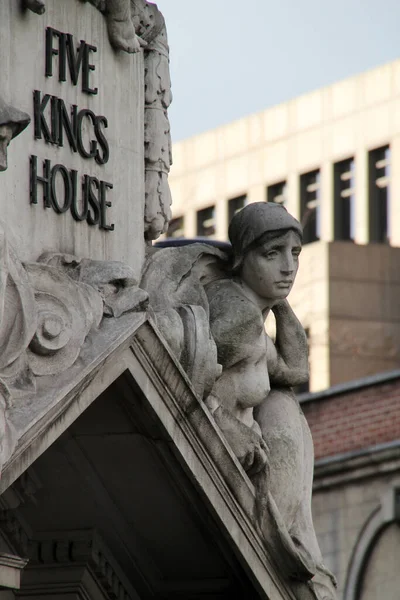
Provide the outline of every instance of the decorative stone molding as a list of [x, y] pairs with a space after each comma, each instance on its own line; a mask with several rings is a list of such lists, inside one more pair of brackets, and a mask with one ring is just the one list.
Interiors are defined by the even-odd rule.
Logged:
[[25, 567], [28, 562], [28, 560], [10, 554], [0, 553], [0, 589], [5, 588], [20, 589], [20, 582], [21, 570]]
[[10, 541], [11, 540], [13, 547], [17, 549], [18, 553], [24, 556], [29, 556], [29, 549], [30, 539], [29, 534], [18, 518], [14, 510], [9, 509], [0, 511], [0, 525], [2, 530]]
[[137, 25], [136, 30], [147, 44], [144, 50], [145, 76], [145, 130], [144, 134], [145, 144], [145, 236], [148, 240], [157, 239], [161, 233], [166, 232], [171, 216], [170, 206], [172, 202], [168, 181], [168, 175], [172, 161], [172, 148], [168, 115], [168, 108], [172, 100], [169, 67], [169, 51], [167, 33], [164, 18], [156, 6], [143, 0], [136, 0], [132, 3], [134, 7], [133, 16], [134, 21]]
[[[49, 584], [43, 580], [45, 576], [42, 566], [51, 567], [53, 571], [58, 566], [64, 570], [73, 569], [75, 564], [84, 564], [95, 576], [105, 593], [105, 597], [117, 600], [133, 600], [137, 597], [128, 580], [104, 543], [96, 532], [91, 530], [82, 530], [59, 534], [55, 532], [40, 535], [30, 542], [29, 553], [30, 559], [27, 577], [28, 582], [21, 594], [28, 593], [31, 582], [40, 593], [41, 581], [47, 590]], [[77, 580], [77, 585], [81, 582]]]
[[81, 352], [87, 337], [98, 329], [104, 316], [115, 318], [132, 311], [141, 311], [146, 309], [148, 294], [138, 287], [132, 271], [128, 266], [115, 262], [82, 260], [72, 256], [49, 254], [41, 258], [39, 262], [22, 265], [12, 247], [8, 243], [4, 232], [0, 232], [0, 342], [2, 349], [0, 363], [0, 411], [1, 455], [0, 466], [9, 459], [16, 445], [17, 437], [8, 415], [14, 403], [23, 397], [35, 395], [38, 377], [60, 374], [74, 364]]

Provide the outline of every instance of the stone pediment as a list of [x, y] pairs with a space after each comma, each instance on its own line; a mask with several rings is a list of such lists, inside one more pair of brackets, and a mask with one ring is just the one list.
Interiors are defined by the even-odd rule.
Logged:
[[[14, 487], [13, 483], [32, 465], [37, 473], [41, 462], [40, 456], [66, 433], [101, 395], [116, 382], [123, 381], [124, 394], [130, 403], [140, 403], [149, 420], [150, 427], [167, 442], [183, 467], [196, 491], [196, 510], [208, 513], [216, 523], [215, 537], [228, 537], [230, 549], [238, 558], [243, 568], [251, 571], [257, 597], [274, 598], [315, 598], [306, 584], [294, 584], [285, 578], [284, 572], [271, 557], [275, 533], [271, 530], [271, 549], [267, 549], [258, 531], [254, 517], [256, 500], [254, 488], [202, 402], [197, 396], [181, 366], [174, 357], [154, 324], [144, 311], [105, 321], [99, 331], [88, 339], [76, 363], [57, 377], [41, 377], [35, 396], [24, 402], [12, 416], [16, 428], [21, 437], [12, 456], [4, 466], [0, 487], [6, 502]], [[82, 464], [81, 449], [74, 447], [76, 464]], [[130, 477], [129, 459], [125, 456], [124, 471], [126, 478]], [[102, 470], [102, 459], [100, 454], [95, 471]], [[22, 512], [27, 519], [33, 512]], [[137, 410], [133, 405], [131, 411]]]

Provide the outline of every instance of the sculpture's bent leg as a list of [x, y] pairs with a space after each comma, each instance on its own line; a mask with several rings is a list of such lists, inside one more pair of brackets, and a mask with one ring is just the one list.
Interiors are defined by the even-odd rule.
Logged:
[[[264, 439], [270, 448], [268, 489], [275, 501], [278, 509], [288, 531], [290, 531], [294, 522], [304, 490], [305, 453], [304, 442], [303, 422], [298, 403], [293, 393], [288, 389], [276, 389], [271, 391], [266, 399], [255, 411], [255, 418], [259, 425]], [[311, 455], [307, 460], [313, 459], [312, 448]]]
[[135, 33], [135, 29], [131, 17], [131, 9], [130, 0], [106, 0], [107, 21], [110, 43], [117, 49], [130, 53], [134, 53], [140, 51], [140, 43]]
[[[305, 567], [304, 576], [307, 570], [316, 574], [313, 579], [314, 589], [318, 598], [335, 599], [335, 580], [332, 574], [324, 567], [312, 520], [311, 504], [314, 460], [314, 452], [312, 438], [308, 424], [291, 389], [276, 389], [271, 391], [265, 402], [256, 409], [255, 416], [270, 450], [269, 459], [269, 476], [265, 483], [265, 495], [269, 513], [281, 530], [282, 540], [288, 551], [297, 553], [299, 564], [295, 567], [302, 577], [301, 564]], [[287, 534], [294, 544], [288, 543]]]

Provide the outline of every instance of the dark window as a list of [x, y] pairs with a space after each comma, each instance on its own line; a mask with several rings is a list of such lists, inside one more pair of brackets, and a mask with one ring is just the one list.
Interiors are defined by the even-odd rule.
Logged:
[[183, 217], [178, 217], [174, 218], [170, 221], [167, 233], [167, 237], [172, 238], [180, 238], [184, 237], [184, 217], [182, 216]]
[[388, 145], [369, 152], [369, 240], [372, 242], [389, 242], [388, 219], [389, 195], [390, 189], [390, 149]]
[[267, 201], [284, 205], [286, 202], [286, 180], [278, 183], [271, 185], [267, 187]]
[[197, 235], [201, 237], [206, 237], [211, 236], [215, 234], [215, 205], [204, 209], [197, 212]]
[[244, 195], [228, 200], [228, 224], [232, 220], [233, 216], [245, 206], [246, 202], [246, 195]]
[[334, 164], [334, 240], [354, 240], [354, 159], [350, 158]]
[[301, 175], [300, 180], [300, 218], [303, 229], [303, 244], [311, 243], [319, 239], [319, 215], [320, 193], [320, 174], [319, 169], [311, 172]]

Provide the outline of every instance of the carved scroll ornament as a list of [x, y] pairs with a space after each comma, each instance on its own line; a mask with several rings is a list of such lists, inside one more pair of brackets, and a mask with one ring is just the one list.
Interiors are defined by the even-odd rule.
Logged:
[[148, 294], [139, 289], [131, 268], [119, 262], [81, 260], [73, 256], [58, 254], [46, 254], [36, 263], [22, 264], [7, 239], [4, 230], [0, 230], [0, 447], [0, 465], [8, 460], [15, 446], [16, 438], [7, 416], [9, 411], [19, 398], [35, 394], [37, 377], [56, 375], [72, 366], [78, 357], [88, 335], [100, 326], [103, 317], [116, 318], [128, 312], [145, 310]]

